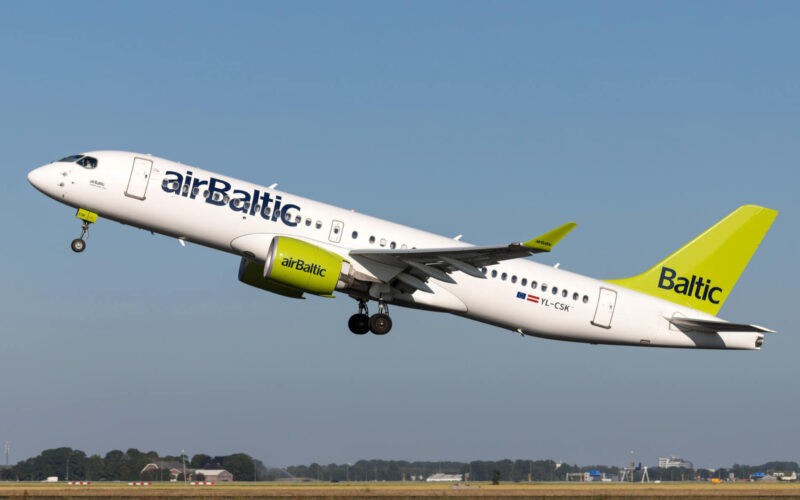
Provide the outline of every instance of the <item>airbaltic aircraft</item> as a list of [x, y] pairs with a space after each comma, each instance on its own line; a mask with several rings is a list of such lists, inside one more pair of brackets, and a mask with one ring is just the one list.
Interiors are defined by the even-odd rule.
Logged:
[[[775, 210], [745, 204], [641, 275], [618, 280], [597, 280], [523, 258], [550, 250], [577, 225], [570, 222], [526, 242], [492, 246], [477, 246], [353, 212], [280, 191], [145, 154], [113, 151], [97, 151], [65, 157], [28, 173], [29, 182], [47, 196], [77, 209], [77, 217], [83, 221], [81, 236], [72, 242], [74, 252], [83, 252], [88, 228], [99, 216], [133, 226], [238, 255], [241, 259], [238, 280], [254, 287], [296, 299], [306, 293], [330, 298], [336, 290], [357, 300], [359, 311], [348, 320], [352, 333], [385, 335], [391, 328], [388, 304], [453, 314], [531, 336], [596, 344], [725, 349], [760, 349], [767, 329], [754, 325], [729, 323], [715, 317], [776, 216]], [[368, 316], [368, 301], [377, 301], [379, 313]]]

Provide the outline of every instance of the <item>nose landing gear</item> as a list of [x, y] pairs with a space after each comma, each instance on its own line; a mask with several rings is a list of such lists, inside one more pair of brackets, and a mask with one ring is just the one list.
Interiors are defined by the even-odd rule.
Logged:
[[388, 314], [388, 306], [383, 302], [379, 300], [379, 313], [369, 316], [366, 301], [360, 298], [359, 303], [359, 313], [352, 315], [348, 322], [348, 326], [351, 332], [355, 334], [361, 335], [365, 334], [369, 331], [376, 335], [384, 335], [390, 331], [392, 327], [392, 322]]
[[81, 234], [79, 238], [75, 239], [71, 242], [71, 248], [74, 252], [79, 253], [86, 249], [86, 240], [88, 236], [89, 225], [97, 221], [97, 214], [83, 209], [79, 209], [76, 215], [77, 218], [82, 219]]

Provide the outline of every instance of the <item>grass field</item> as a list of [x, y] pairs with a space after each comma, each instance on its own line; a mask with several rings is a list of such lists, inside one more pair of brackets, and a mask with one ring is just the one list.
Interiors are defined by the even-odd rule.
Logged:
[[800, 483], [728, 483], [724, 484], [692, 483], [637, 484], [537, 483], [511, 483], [496, 485], [478, 483], [462, 484], [398, 483], [233, 483], [210, 486], [186, 486], [182, 484], [156, 483], [151, 486], [129, 486], [125, 483], [98, 483], [87, 486], [72, 486], [64, 484], [20, 483], [0, 483], [0, 498], [74, 499], [124, 498], [251, 499], [268, 499], [280, 498], [305, 500], [343, 498], [417, 499], [439, 497], [456, 497], [462, 499], [518, 498], [605, 499], [609, 500], [631, 498], [659, 499], [714, 498], [762, 499], [772, 498], [800, 499]]

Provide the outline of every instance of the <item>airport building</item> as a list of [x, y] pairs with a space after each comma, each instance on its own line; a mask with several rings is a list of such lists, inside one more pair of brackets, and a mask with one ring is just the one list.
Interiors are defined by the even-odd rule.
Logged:
[[428, 482], [460, 482], [463, 478], [461, 474], [451, 474], [437, 473], [430, 476], [425, 480]]
[[233, 475], [229, 471], [222, 469], [197, 469], [193, 471], [194, 476], [201, 474], [204, 476], [204, 481], [217, 482], [229, 482], [233, 481]]
[[[183, 471], [183, 463], [175, 461], [156, 461], [145, 466], [140, 473], [140, 475], [152, 471], [163, 471], [164, 476], [163, 480], [175, 480]], [[210, 469], [199, 469], [185, 468], [188, 477], [195, 477], [199, 474], [203, 474], [205, 481], [216, 482], [228, 482], [233, 481], [233, 475], [228, 471], [220, 468]]]
[[669, 457], [659, 457], [658, 462], [658, 467], [663, 469], [672, 468], [681, 468], [692, 469], [694, 468], [692, 462], [684, 460], [680, 457], [674, 456]]

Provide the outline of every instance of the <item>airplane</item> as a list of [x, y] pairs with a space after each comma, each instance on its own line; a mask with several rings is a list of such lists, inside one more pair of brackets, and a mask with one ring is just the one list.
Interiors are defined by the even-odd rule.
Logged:
[[[72, 251], [83, 252], [90, 226], [100, 217], [178, 239], [183, 246], [188, 241], [240, 256], [238, 279], [248, 285], [287, 297], [304, 299], [306, 294], [332, 298], [335, 291], [357, 300], [358, 311], [347, 323], [351, 333], [384, 335], [392, 329], [389, 305], [447, 313], [489, 324], [526, 336], [595, 344], [659, 347], [759, 350], [769, 329], [757, 325], [730, 323], [716, 316], [776, 216], [778, 211], [754, 205], [743, 205], [642, 274], [626, 278], [598, 280], [524, 258], [550, 251], [577, 225], [572, 221], [524, 242], [478, 247], [459, 240], [408, 227], [277, 190], [275, 184], [266, 187], [146, 154], [117, 151], [94, 151], [69, 156], [30, 171], [28, 181], [43, 194], [75, 209], [82, 225], [80, 237], [71, 242]], [[377, 303], [377, 313], [369, 315], [368, 303]]]

